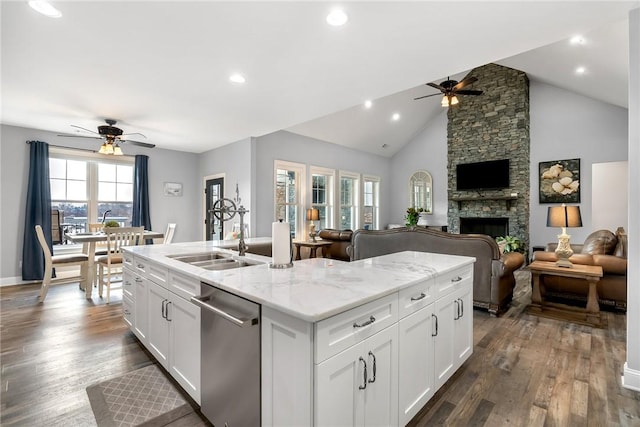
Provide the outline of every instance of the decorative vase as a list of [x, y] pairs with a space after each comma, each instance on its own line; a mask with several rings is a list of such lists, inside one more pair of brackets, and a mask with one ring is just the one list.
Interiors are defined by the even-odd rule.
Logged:
[[420, 212], [417, 224], [419, 226], [426, 226], [428, 225], [427, 222], [428, 213], [426, 212]]

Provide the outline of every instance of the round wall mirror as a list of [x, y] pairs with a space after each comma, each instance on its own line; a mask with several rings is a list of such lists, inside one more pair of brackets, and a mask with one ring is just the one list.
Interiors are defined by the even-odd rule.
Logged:
[[432, 213], [432, 176], [426, 171], [422, 170], [414, 173], [409, 180], [409, 207], [420, 208], [429, 213]]

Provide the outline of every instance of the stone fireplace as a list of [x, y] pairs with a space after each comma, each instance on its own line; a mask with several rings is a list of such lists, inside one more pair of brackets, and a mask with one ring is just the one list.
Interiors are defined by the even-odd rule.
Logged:
[[460, 217], [460, 233], [465, 234], [485, 234], [494, 238], [509, 234], [509, 218], [499, 218], [489, 217], [485, 218], [471, 217]]
[[[529, 80], [524, 72], [495, 64], [490, 64], [473, 69], [468, 75], [479, 79], [467, 88], [484, 91], [480, 96], [461, 96], [459, 104], [448, 109], [447, 137], [448, 141], [448, 230], [453, 233], [467, 232], [487, 234], [494, 237], [510, 235], [521, 239], [526, 247], [529, 243], [530, 155]], [[458, 164], [488, 161], [509, 159], [509, 187], [501, 189], [472, 190], [462, 191], [457, 190], [456, 168]]]

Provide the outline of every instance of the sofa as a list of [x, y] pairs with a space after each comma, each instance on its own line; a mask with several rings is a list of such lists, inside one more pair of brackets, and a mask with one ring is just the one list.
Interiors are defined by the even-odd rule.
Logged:
[[353, 231], [349, 229], [342, 230], [332, 229], [323, 229], [318, 234], [321, 239], [333, 243], [324, 249], [325, 257], [345, 261], [350, 261], [350, 256], [347, 250], [351, 244], [351, 240], [353, 233]]
[[[627, 236], [623, 228], [618, 228], [615, 234], [609, 230], [599, 230], [592, 233], [586, 238], [583, 244], [570, 244], [574, 254], [568, 259], [574, 264], [602, 266], [603, 276], [597, 285], [598, 298], [601, 305], [610, 306], [621, 311], [626, 311], [627, 299]], [[584, 280], [561, 277], [543, 276], [543, 282], [546, 295], [572, 300], [586, 301], [588, 288], [584, 285]], [[558, 243], [550, 243], [546, 245], [545, 251], [536, 251], [533, 255], [533, 261], [547, 261], [554, 262], [558, 260], [555, 251]]]
[[514, 272], [524, 264], [524, 256], [519, 253], [513, 252], [502, 255], [495, 240], [489, 236], [478, 234], [454, 234], [423, 228], [410, 228], [402, 227], [393, 229], [376, 231], [358, 230], [353, 233], [351, 246], [349, 249], [351, 260], [358, 260], [386, 254], [409, 250], [467, 256], [475, 257], [473, 287], [473, 294], [474, 306], [486, 309], [495, 317], [504, 311], [512, 299], [515, 282]]

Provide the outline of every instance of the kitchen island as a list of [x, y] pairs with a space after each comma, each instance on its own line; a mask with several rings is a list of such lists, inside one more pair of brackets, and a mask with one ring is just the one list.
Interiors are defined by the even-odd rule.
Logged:
[[[200, 281], [260, 305], [261, 421], [263, 426], [296, 425], [405, 425], [472, 353], [472, 290], [473, 258], [417, 252], [403, 252], [349, 263], [330, 259], [312, 259], [297, 261], [290, 269], [273, 269], [268, 266], [269, 258], [247, 253], [246, 259], [263, 264], [229, 270], [210, 271], [173, 259], [176, 255], [217, 251], [234, 254], [215, 242], [193, 242], [179, 244], [131, 247], [126, 250], [123, 307], [125, 319], [138, 338], [196, 401], [200, 404], [200, 308], [189, 300], [200, 293]], [[216, 369], [203, 365], [201, 369]]]

